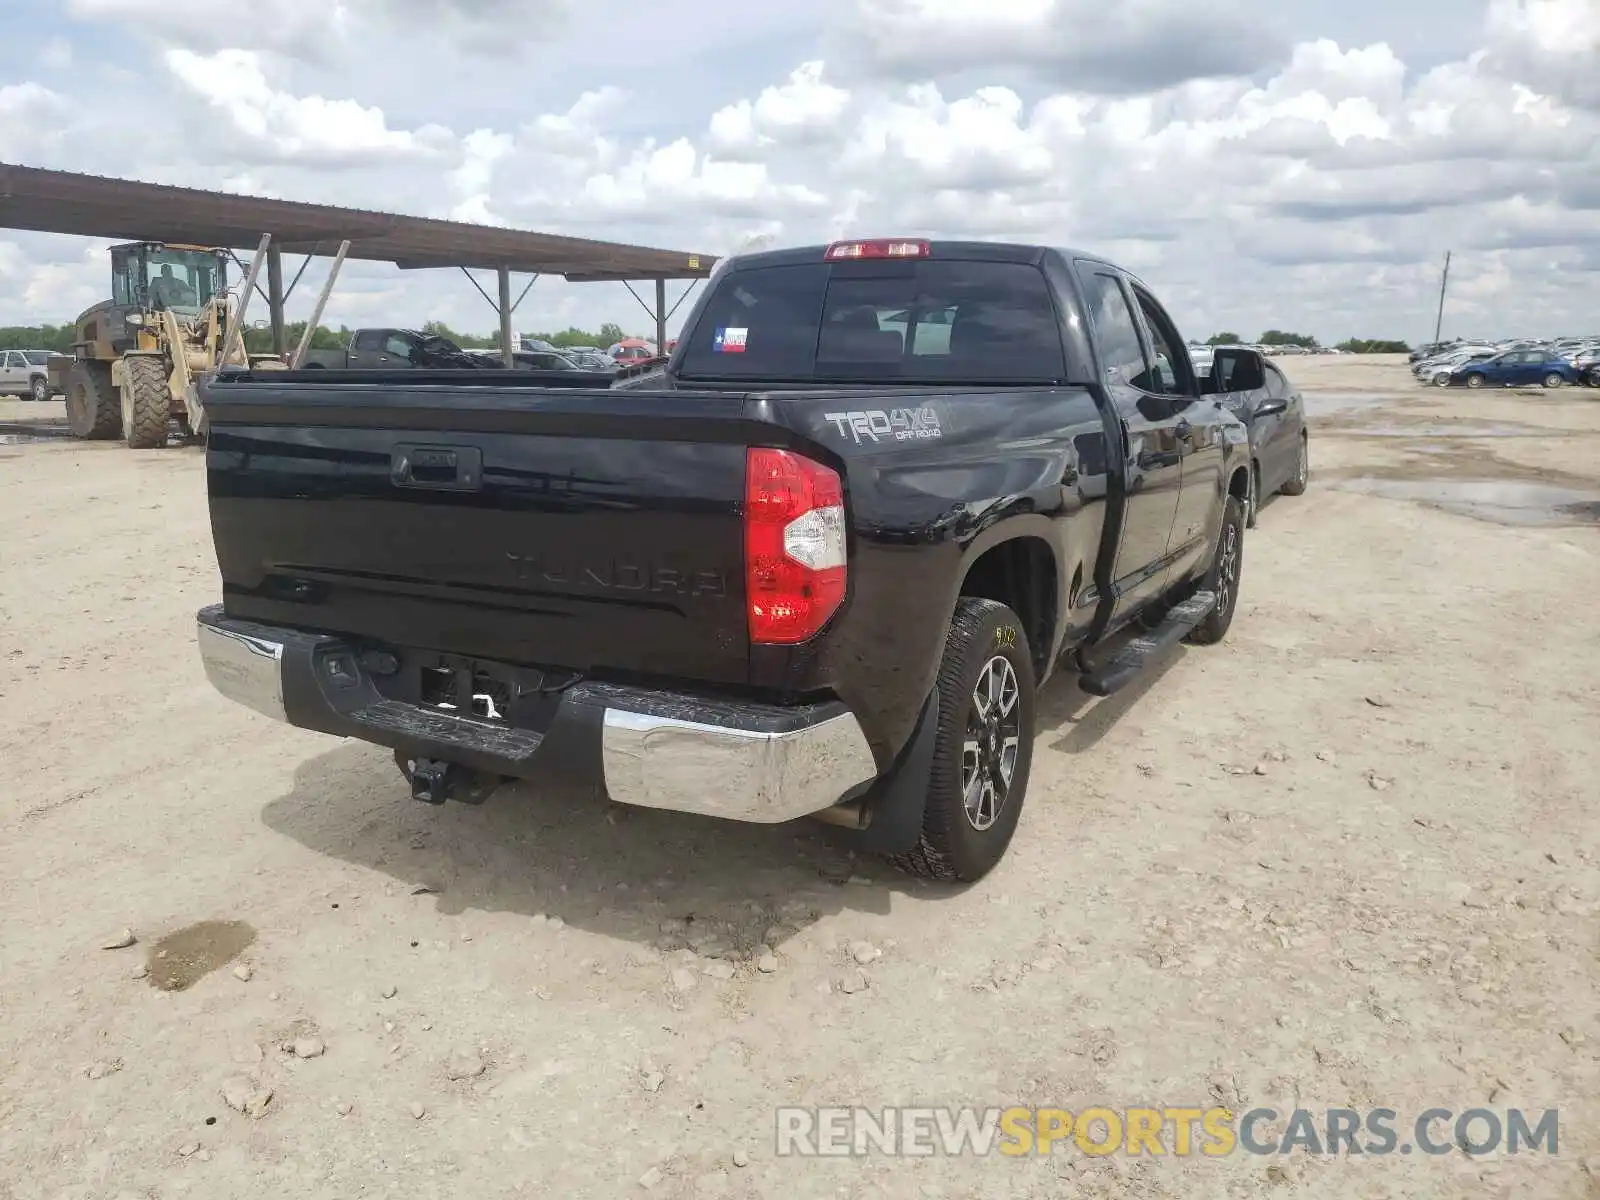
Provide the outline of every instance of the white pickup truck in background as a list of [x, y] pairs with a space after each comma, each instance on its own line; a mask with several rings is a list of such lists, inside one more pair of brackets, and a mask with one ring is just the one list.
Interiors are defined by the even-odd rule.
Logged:
[[48, 379], [47, 365], [53, 353], [45, 350], [0, 350], [0, 395], [16, 395], [38, 401], [48, 401], [55, 393]]

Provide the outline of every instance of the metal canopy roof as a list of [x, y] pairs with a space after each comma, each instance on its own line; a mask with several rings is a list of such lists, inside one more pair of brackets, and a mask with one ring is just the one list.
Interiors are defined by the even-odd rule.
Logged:
[[197, 243], [236, 249], [254, 249], [263, 233], [271, 233], [274, 245], [286, 252], [332, 255], [343, 238], [352, 242], [347, 258], [394, 263], [403, 269], [463, 266], [562, 276], [573, 281], [707, 278], [716, 257], [510, 229], [116, 179], [0, 163], [0, 228], [117, 239]]

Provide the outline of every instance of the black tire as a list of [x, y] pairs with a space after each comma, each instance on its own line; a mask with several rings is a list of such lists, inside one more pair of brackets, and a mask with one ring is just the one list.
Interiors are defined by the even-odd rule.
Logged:
[[167, 444], [171, 404], [171, 395], [163, 360], [151, 357], [128, 357], [123, 362], [124, 370], [126, 443], [132, 449], [162, 448]]
[[1260, 469], [1259, 462], [1252, 461], [1249, 483], [1249, 490], [1245, 501], [1246, 519], [1246, 528], [1255, 528], [1257, 524], [1258, 514], [1261, 501], [1260, 488]]
[[1564, 377], [1558, 373], [1551, 372], [1544, 377], [1543, 386], [1547, 389], [1560, 389], [1566, 382]]
[[42, 376], [34, 376], [30, 382], [30, 398], [36, 402], [45, 402], [51, 398], [51, 390], [47, 379]]
[[1466, 376], [1465, 381], [1466, 385], [1470, 388], [1482, 388], [1486, 382], [1486, 378], [1483, 374], [1474, 372]]
[[1225, 500], [1223, 519], [1212, 564], [1200, 588], [1217, 593], [1218, 602], [1208, 617], [1194, 628], [1183, 640], [1191, 644], [1211, 645], [1222, 641], [1231, 625], [1238, 600], [1245, 522], [1244, 506], [1240, 498], [1230, 495]]
[[119, 436], [122, 430], [121, 412], [115, 389], [112, 385], [110, 364], [98, 362], [79, 362], [72, 368], [66, 405], [69, 430], [74, 437], [91, 440], [107, 440]]
[[1283, 495], [1294, 496], [1303, 495], [1307, 490], [1309, 478], [1309, 455], [1307, 434], [1302, 433], [1299, 440], [1295, 470], [1291, 477], [1280, 486], [1279, 490]]
[[[959, 598], [938, 673], [939, 719], [921, 835], [916, 847], [889, 860], [907, 873], [938, 880], [969, 882], [982, 878], [1002, 859], [1010, 843], [1025, 799], [1034, 740], [1035, 684], [1031, 653], [1022, 622], [1008, 606], [990, 599]], [[987, 721], [980, 714], [973, 692], [993, 678], [1003, 680], [1007, 666], [1016, 689], [1012, 709], [998, 713], [999, 721]], [[969, 772], [975, 785], [987, 779], [991, 787], [979, 788], [972, 814], [964, 796]], [[1009, 781], [1002, 779], [1005, 738], [1016, 737]], [[1005, 784], [997, 804], [993, 802], [1000, 783]], [[968, 743], [977, 745], [968, 762]], [[998, 659], [1005, 667], [991, 667]]]

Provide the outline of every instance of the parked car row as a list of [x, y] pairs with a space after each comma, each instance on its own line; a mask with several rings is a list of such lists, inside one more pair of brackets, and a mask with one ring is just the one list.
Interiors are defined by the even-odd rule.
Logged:
[[35, 401], [48, 401], [56, 392], [48, 378], [48, 364], [51, 359], [67, 357], [47, 350], [0, 350], [0, 395], [12, 395]]
[[1512, 339], [1496, 343], [1474, 343], [1460, 342], [1432, 345], [1412, 353], [1413, 373], [1421, 383], [1441, 387], [1462, 386], [1474, 388], [1503, 386], [1533, 386], [1552, 389], [1572, 385], [1600, 386], [1600, 338], [1566, 338], [1550, 340]]

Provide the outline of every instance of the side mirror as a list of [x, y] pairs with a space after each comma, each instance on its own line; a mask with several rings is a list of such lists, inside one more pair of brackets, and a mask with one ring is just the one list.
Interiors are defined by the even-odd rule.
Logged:
[[1217, 382], [1216, 390], [1231, 392], [1255, 390], [1265, 385], [1264, 361], [1260, 353], [1245, 349], [1218, 349], [1214, 355], [1211, 378]]
[[1287, 400], [1280, 398], [1269, 398], [1256, 408], [1255, 415], [1261, 417], [1278, 414], [1286, 411], [1288, 406]]

